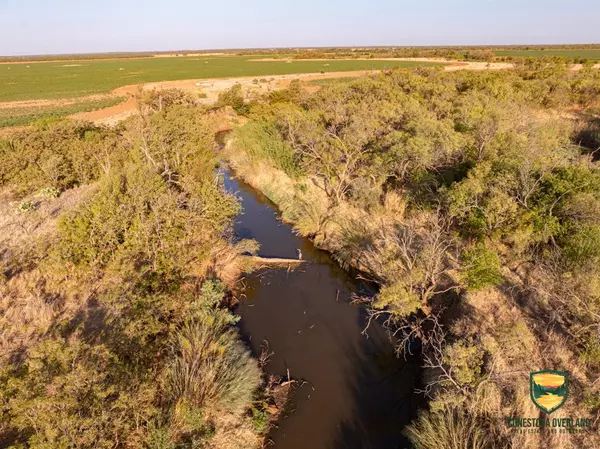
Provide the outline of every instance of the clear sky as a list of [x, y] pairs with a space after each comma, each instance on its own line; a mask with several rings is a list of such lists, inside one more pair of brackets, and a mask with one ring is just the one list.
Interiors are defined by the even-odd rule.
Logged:
[[0, 0], [0, 55], [201, 49], [308, 46], [521, 44], [600, 43], [600, 0], [303, 0], [299, 1], [267, 0]]

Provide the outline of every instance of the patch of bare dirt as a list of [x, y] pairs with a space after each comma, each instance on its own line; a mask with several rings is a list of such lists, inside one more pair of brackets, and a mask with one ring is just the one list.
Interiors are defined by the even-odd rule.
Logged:
[[236, 84], [241, 84], [245, 94], [249, 97], [260, 95], [274, 90], [286, 88], [295, 79], [306, 81], [345, 77], [359, 77], [378, 71], [363, 71], [321, 73], [280, 75], [257, 77], [244, 77], [209, 79], [197, 79], [157, 82], [124, 86], [113, 91], [112, 95], [127, 97], [126, 101], [111, 107], [94, 111], [75, 114], [72, 118], [90, 121], [111, 126], [135, 114], [137, 110], [136, 95], [140, 88], [144, 90], [154, 90], [179, 89], [193, 93], [201, 94], [205, 97], [200, 99], [201, 104], [213, 104], [217, 101], [219, 93], [230, 88]]
[[88, 112], [84, 112], [72, 115], [71, 118], [81, 120], [90, 121], [99, 124], [103, 124], [113, 126], [122, 121], [135, 114], [137, 107], [136, 95], [141, 86], [140, 84], [123, 86], [114, 90], [111, 95], [126, 98], [125, 101], [110, 107]]

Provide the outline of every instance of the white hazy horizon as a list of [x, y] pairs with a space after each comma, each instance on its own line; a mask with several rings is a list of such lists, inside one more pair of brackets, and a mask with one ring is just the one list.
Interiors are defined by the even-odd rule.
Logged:
[[410, 0], [305, 0], [301, 2], [283, 2], [279, 0], [227, 0], [222, 2], [185, 0], [128, 0], [109, 0], [91, 3], [72, 0], [0, 0], [0, 56], [30, 55], [236, 49], [249, 48], [406, 46], [533, 45], [582, 44], [600, 43], [600, 27], [597, 23], [600, 12], [600, 3], [596, 0], [520, 0], [423, 0], [417, 3]]

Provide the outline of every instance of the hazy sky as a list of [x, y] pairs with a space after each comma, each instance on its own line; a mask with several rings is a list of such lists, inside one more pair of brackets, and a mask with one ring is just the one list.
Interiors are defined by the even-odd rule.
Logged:
[[306, 46], [507, 44], [600, 43], [600, 0], [304, 0], [298, 1], [272, 0], [29, 0], [0, 0], [0, 55], [152, 50]]

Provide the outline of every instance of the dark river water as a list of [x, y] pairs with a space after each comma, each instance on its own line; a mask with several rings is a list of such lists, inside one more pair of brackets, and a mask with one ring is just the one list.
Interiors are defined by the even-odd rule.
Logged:
[[245, 296], [236, 311], [241, 317], [240, 330], [253, 351], [258, 356], [265, 340], [273, 354], [265, 369], [269, 373], [286, 377], [288, 370], [293, 379], [306, 381], [295, 392], [289, 412], [280, 419], [270, 436], [276, 449], [323, 449], [328, 448], [395, 449], [409, 446], [401, 430], [415, 414], [420, 401], [413, 391], [418, 374], [419, 361], [397, 358], [385, 330], [377, 323], [372, 324], [366, 336], [362, 333], [366, 323], [366, 313], [363, 307], [350, 304], [352, 293], [366, 293], [365, 288], [337, 265], [325, 252], [315, 249], [309, 240], [296, 236], [291, 227], [279, 221], [277, 209], [263, 196], [242, 182], [224, 173], [226, 190], [237, 193], [243, 207], [243, 213], [236, 218], [235, 231], [238, 238], [253, 238], [261, 244], [259, 255], [265, 257], [297, 258], [297, 249], [301, 250], [306, 263], [296, 270], [266, 269], [249, 275], [245, 280]]

